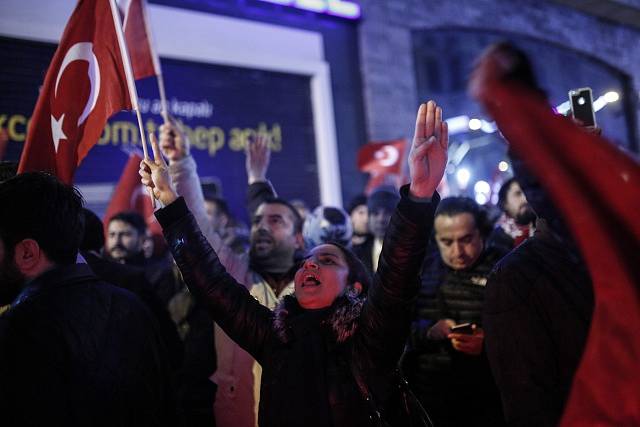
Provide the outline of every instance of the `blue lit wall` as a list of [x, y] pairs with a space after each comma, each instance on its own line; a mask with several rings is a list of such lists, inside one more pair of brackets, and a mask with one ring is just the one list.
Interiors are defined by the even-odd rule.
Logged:
[[356, 152], [361, 145], [366, 142], [364, 111], [362, 97], [357, 26], [359, 22], [268, 3], [256, 0], [149, 0], [150, 3], [226, 16], [313, 31], [321, 34], [324, 42], [324, 56], [331, 69], [331, 80], [339, 158], [343, 197], [345, 204], [363, 189], [368, 177], [356, 170]]

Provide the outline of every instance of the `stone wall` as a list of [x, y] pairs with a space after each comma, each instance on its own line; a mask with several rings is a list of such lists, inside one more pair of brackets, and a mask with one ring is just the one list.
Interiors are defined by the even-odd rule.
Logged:
[[[632, 89], [624, 95], [631, 99], [628, 106], [639, 119], [637, 97], [640, 90], [640, 31], [611, 23], [554, 3], [541, 0], [459, 0], [446, 2], [429, 0], [362, 0], [363, 16], [359, 30], [361, 62], [368, 135], [370, 140], [392, 139], [401, 135], [410, 136], [418, 103], [412, 41], [412, 30], [458, 27], [462, 29], [497, 31], [515, 35], [528, 37], [570, 49], [601, 61], [630, 77]], [[637, 151], [638, 131], [633, 123], [635, 136], [628, 144]]]

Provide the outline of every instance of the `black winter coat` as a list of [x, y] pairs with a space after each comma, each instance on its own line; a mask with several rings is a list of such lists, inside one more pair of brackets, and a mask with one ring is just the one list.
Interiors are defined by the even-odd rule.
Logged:
[[146, 307], [131, 293], [108, 284], [97, 278], [87, 265], [76, 264], [47, 271], [30, 283], [8, 310], [0, 318], [0, 424], [8, 426], [147, 426], [172, 425], [173, 405], [170, 395], [170, 374], [165, 347], [154, 319]]
[[504, 254], [496, 248], [486, 248], [473, 266], [464, 270], [454, 270], [445, 265], [437, 249], [432, 250], [423, 265], [422, 284], [417, 300], [416, 315], [411, 334], [410, 350], [406, 356], [404, 366], [410, 385], [431, 415], [436, 426], [461, 426], [472, 425], [497, 427], [504, 424], [499, 394], [491, 374], [489, 363], [484, 352], [479, 356], [465, 354], [454, 349], [449, 340], [431, 340], [426, 337], [427, 330], [440, 319], [451, 318], [457, 323], [474, 323], [479, 327], [483, 327], [482, 318], [486, 280], [495, 264]]
[[394, 387], [390, 378], [401, 354], [408, 334], [413, 304], [418, 290], [417, 278], [439, 197], [436, 193], [430, 203], [412, 201], [405, 186], [402, 198], [391, 220], [382, 253], [379, 268], [367, 298], [360, 309], [346, 305], [345, 298], [340, 296], [331, 307], [321, 310], [305, 310], [293, 299], [287, 299], [280, 316], [262, 306], [226, 272], [181, 199], [156, 213], [170, 247], [187, 284], [196, 297], [202, 299], [214, 320], [241, 346], [260, 362], [263, 367], [259, 419], [260, 426], [361, 426], [369, 424], [369, 413], [357, 387], [350, 368], [350, 360], [357, 361], [376, 400], [383, 406], [390, 398]]
[[581, 259], [555, 237], [539, 219], [536, 233], [508, 255], [497, 265], [488, 282], [484, 318], [487, 333], [485, 341], [489, 360], [501, 394], [506, 418], [509, 426], [527, 427], [531, 426], [550, 427], [558, 424], [569, 393], [572, 381], [586, 343], [594, 302], [591, 280]]

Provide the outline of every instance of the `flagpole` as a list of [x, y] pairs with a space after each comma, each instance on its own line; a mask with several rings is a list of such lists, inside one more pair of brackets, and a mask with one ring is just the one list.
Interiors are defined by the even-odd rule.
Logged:
[[161, 103], [161, 115], [166, 123], [168, 121], [168, 110], [166, 97], [165, 92], [164, 82], [162, 73], [158, 73], [157, 78]]
[[161, 104], [161, 115], [166, 123], [168, 121], [168, 108], [165, 89], [164, 80], [158, 56], [155, 50], [155, 40], [151, 28], [147, 14], [147, 7], [146, 0], [141, 0], [142, 4], [141, 8], [150, 51], [155, 73], [156, 74]]
[[[144, 156], [144, 160], [149, 160], [146, 138], [139, 107], [138, 96], [127, 47], [126, 44], [116, 0], [109, 0], [116, 33], [120, 50], [128, 88], [132, 107], [136, 113], [140, 134]], [[156, 200], [152, 190], [149, 189], [152, 204], [155, 210], [156, 203], [155, 200]]]

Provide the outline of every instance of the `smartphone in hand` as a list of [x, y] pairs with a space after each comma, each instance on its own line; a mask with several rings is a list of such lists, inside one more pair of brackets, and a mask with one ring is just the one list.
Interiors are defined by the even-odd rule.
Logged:
[[569, 96], [572, 115], [581, 122], [584, 127], [596, 127], [595, 113], [593, 107], [592, 92], [591, 88], [586, 87], [584, 88], [573, 89], [569, 91]]

